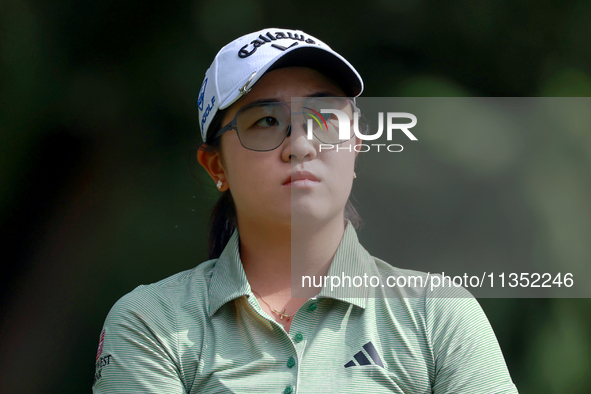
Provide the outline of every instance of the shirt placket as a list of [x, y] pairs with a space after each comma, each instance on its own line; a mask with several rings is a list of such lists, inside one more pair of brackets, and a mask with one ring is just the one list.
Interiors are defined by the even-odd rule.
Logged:
[[288, 359], [288, 367], [294, 369], [296, 379], [295, 386], [287, 387], [284, 392], [289, 394], [296, 393], [300, 383], [301, 375], [301, 365], [307, 344], [312, 340], [311, 336], [312, 332], [310, 325], [317, 313], [318, 305], [318, 300], [314, 298], [309, 300], [304, 304], [300, 308], [297, 312], [291, 325], [289, 335], [294, 347], [296, 354]]
[[296, 394], [300, 381], [300, 367], [307, 343], [311, 338], [312, 332], [310, 325], [317, 313], [319, 300], [315, 298], [309, 300], [301, 306], [293, 318], [289, 333], [285, 331], [284, 327], [273, 319], [269, 319], [268, 315], [256, 303], [256, 299], [253, 295], [253, 300], [248, 302], [261, 317], [270, 322], [273, 327], [273, 331], [280, 335], [291, 344], [290, 349], [285, 356], [285, 362], [284, 367], [292, 373], [292, 382], [286, 382], [282, 392], [284, 394]]
[[[274, 334], [281, 336], [281, 340], [290, 344], [288, 352], [286, 352], [283, 367], [291, 373], [292, 378], [283, 382], [285, 384], [281, 393], [288, 394], [296, 393], [299, 376], [300, 355], [305, 347], [304, 332], [298, 331], [299, 335], [298, 336], [294, 330], [294, 324], [296, 324], [295, 315], [289, 333], [286, 332], [283, 326], [270, 317], [263, 311], [253, 295], [248, 301], [250, 305], [259, 316], [270, 323]], [[300, 325], [305, 326], [305, 324], [301, 324]]]

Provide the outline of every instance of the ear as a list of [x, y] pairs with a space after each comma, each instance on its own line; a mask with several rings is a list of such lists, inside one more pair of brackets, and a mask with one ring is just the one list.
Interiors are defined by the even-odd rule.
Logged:
[[[216, 185], [217, 189], [221, 191], [226, 191], [229, 187], [227, 180], [221, 155], [220, 151], [213, 152], [207, 151], [202, 144], [199, 148], [197, 152], [197, 157], [198, 161], [208, 173]], [[217, 187], [219, 180], [222, 183], [220, 187]]]

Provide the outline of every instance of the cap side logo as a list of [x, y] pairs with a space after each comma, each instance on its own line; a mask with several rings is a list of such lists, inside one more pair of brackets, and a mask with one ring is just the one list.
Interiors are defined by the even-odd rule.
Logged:
[[207, 86], [208, 78], [206, 78], [203, 83], [200, 89], [198, 97], [198, 103], [197, 103], [199, 110], [203, 111], [204, 98], [206, 86]]
[[[243, 46], [238, 52], [238, 56], [241, 58], [246, 58], [250, 56], [255, 53], [258, 48], [264, 45], [273, 41], [284, 39], [289, 39], [304, 42], [307, 44], [317, 44], [314, 40], [310, 38], [305, 38], [304, 34], [300, 34], [288, 32], [276, 32], [274, 33], [268, 32], [264, 35], [260, 34], [258, 38]], [[297, 42], [287, 47], [282, 46], [275, 43], [271, 45], [276, 48], [281, 50], [285, 50], [297, 44]], [[248, 45], [252, 45], [250, 49]]]
[[204, 127], [208, 117], [209, 117], [210, 111], [214, 108], [215, 100], [215, 96], [216, 95], [212, 96], [211, 101], [207, 106], [203, 113], [202, 119], [201, 122], [201, 129], [203, 132], [204, 128]]

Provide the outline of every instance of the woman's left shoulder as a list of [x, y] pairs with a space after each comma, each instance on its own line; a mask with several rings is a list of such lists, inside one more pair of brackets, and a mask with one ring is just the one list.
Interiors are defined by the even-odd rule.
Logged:
[[376, 302], [376, 306], [387, 305], [387, 311], [393, 314], [397, 325], [405, 324], [403, 328], [407, 334], [414, 331], [427, 345], [426, 352], [432, 356], [436, 372], [433, 376], [433, 392], [469, 392], [518, 393], [508, 371], [499, 345], [489, 321], [477, 300], [468, 290], [441, 274], [397, 268], [375, 257], [375, 264], [385, 286], [376, 288], [376, 295], [384, 297], [386, 301]]
[[372, 256], [375, 264], [376, 270], [380, 278], [381, 286], [386, 296], [409, 298], [423, 298], [427, 296], [431, 274], [426, 272], [402, 268], [394, 266], [376, 257]]

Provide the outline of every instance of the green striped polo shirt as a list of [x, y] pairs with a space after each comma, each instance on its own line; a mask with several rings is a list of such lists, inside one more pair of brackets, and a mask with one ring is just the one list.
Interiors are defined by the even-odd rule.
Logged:
[[[464, 296], [452, 298], [427, 287], [404, 288], [387, 286], [381, 287], [331, 288], [325, 285], [317, 296], [308, 300], [295, 314], [289, 333], [261, 308], [249, 285], [240, 260], [238, 232], [236, 230], [220, 257], [150, 285], [140, 286], [120, 299], [109, 312], [102, 331], [96, 361], [93, 393], [156, 393], [169, 394], [192, 393], [454, 393], [517, 393], [491, 327], [478, 302], [464, 290]], [[352, 226], [349, 222], [328, 274], [352, 276], [378, 272], [379, 276], [425, 275], [417, 272], [397, 269], [369, 254], [360, 244]]]

